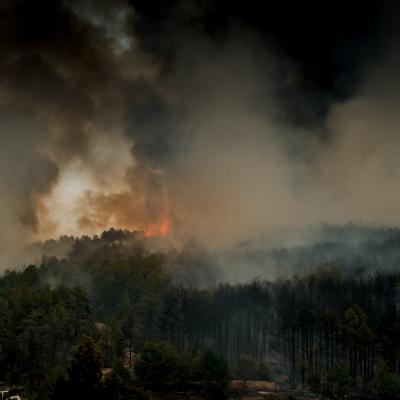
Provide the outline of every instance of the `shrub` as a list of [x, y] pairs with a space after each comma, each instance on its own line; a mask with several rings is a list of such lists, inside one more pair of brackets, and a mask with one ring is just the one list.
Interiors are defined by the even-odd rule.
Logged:
[[181, 384], [182, 377], [180, 365], [178, 356], [170, 344], [166, 342], [162, 342], [158, 343], [153, 343], [146, 345], [137, 364], [135, 369], [138, 380], [145, 388], [149, 388], [155, 390], [164, 390]]
[[336, 394], [339, 397], [343, 397], [349, 391], [352, 380], [350, 372], [348, 366], [344, 364], [337, 364], [334, 368], [327, 373], [327, 389], [328, 393]]
[[228, 362], [224, 356], [210, 349], [202, 354], [199, 361], [199, 375], [202, 379], [205, 385], [207, 397], [211, 399], [222, 399], [226, 398], [225, 391], [228, 385], [230, 378], [230, 371]]
[[395, 400], [400, 399], [400, 378], [397, 374], [390, 372], [388, 367], [385, 362], [381, 361], [378, 365], [375, 379], [372, 381], [371, 385], [372, 391], [375, 396], [380, 399]]

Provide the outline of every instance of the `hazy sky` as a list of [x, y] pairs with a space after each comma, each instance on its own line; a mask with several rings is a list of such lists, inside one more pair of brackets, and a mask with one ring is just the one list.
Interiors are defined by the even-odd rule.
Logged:
[[394, 225], [400, 224], [400, 163], [398, 153], [400, 143], [398, 23], [400, 17], [394, 1], [301, 1], [257, 2], [208, 1], [48, 0], [0, 0], [0, 219], [2, 223], [0, 247], [4, 264], [28, 241], [65, 234], [93, 234], [112, 226], [144, 230], [156, 234], [168, 232], [177, 239], [192, 237], [208, 245], [223, 246], [281, 226], [353, 222]]

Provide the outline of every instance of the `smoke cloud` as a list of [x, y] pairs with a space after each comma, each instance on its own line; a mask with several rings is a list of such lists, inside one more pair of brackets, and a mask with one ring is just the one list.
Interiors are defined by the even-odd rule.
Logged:
[[[311, 66], [316, 65], [313, 57], [299, 58], [273, 35], [234, 19], [214, 23], [215, 10], [206, 1], [201, 7], [191, 2], [177, 2], [148, 9], [145, 2], [46, 1], [9, 1], [1, 2], [2, 25], [0, 29], [0, 153], [1, 178], [0, 214], [3, 228], [0, 236], [1, 266], [9, 266], [23, 245], [32, 240], [63, 234], [93, 234], [112, 226], [131, 229], [169, 229], [170, 237], [180, 241], [192, 239], [213, 248], [225, 247], [276, 229], [329, 222], [398, 225], [400, 221], [398, 182], [400, 167], [397, 155], [400, 121], [395, 105], [400, 94], [393, 66], [399, 63], [387, 57], [375, 63], [364, 63], [363, 72], [337, 96], [330, 79], [328, 85], [310, 77]], [[344, 82], [341, 66], [338, 82]], [[354, 48], [363, 49], [358, 40]]]

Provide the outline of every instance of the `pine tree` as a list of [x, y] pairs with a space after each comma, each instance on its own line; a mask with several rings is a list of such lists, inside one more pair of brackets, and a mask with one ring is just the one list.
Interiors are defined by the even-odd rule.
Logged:
[[69, 379], [69, 391], [72, 399], [76, 400], [85, 399], [95, 399], [101, 396], [102, 386], [101, 380], [102, 378], [102, 372], [103, 358], [101, 353], [93, 339], [87, 336], [83, 336], [81, 340], [79, 348], [73, 353], [70, 365], [67, 370], [67, 372]]

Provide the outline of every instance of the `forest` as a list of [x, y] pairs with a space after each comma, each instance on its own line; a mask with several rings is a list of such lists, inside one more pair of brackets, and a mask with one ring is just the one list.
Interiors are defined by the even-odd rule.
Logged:
[[[203, 253], [192, 250], [153, 251], [146, 247], [146, 240], [141, 233], [110, 229], [99, 236], [78, 238], [66, 237], [33, 245], [41, 257], [40, 263], [6, 271], [0, 279], [0, 383], [34, 399], [61, 399], [98, 398], [116, 399], [151, 398], [149, 393], [189, 387], [198, 382], [209, 398], [223, 398], [229, 379], [249, 379], [272, 380], [287, 388], [306, 388], [318, 393], [333, 394], [338, 397], [351, 394], [368, 398], [399, 398], [400, 387], [400, 271], [397, 267], [397, 255], [400, 251], [400, 232], [396, 230], [378, 231], [358, 229], [362, 234], [355, 240], [354, 227], [326, 228], [329, 235], [321, 236], [320, 242], [297, 248], [269, 250], [269, 254], [286, 254], [281, 262], [291, 254], [299, 254], [290, 276], [286, 274], [273, 280], [258, 277], [244, 283], [215, 282], [212, 277], [207, 288], [196, 279], [191, 283], [182, 283], [183, 270], [194, 265], [205, 270], [203, 276], [210, 276]], [[363, 264], [362, 248], [375, 249], [375, 267]], [[324, 250], [334, 248], [335, 256], [327, 260]], [[89, 389], [82, 386], [82, 378], [88, 372]], [[343, 256], [352, 250], [357, 256], [352, 260]]]

